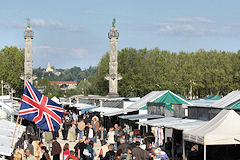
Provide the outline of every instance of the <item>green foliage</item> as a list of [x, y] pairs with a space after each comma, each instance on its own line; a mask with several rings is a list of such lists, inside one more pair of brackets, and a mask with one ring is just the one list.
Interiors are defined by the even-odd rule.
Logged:
[[0, 54], [0, 81], [3, 80], [3, 81], [8, 83], [11, 89], [12, 87], [16, 92], [15, 96], [20, 96], [23, 92], [23, 88], [24, 84], [23, 80], [20, 79], [21, 74], [23, 74], [24, 70], [24, 50], [22, 49], [18, 49], [17, 47], [9, 46], [11, 47], [6, 46], [5, 48], [1, 49]]
[[[119, 81], [119, 94], [124, 97], [143, 96], [154, 90], [171, 90], [184, 96], [189, 97], [190, 86], [192, 86], [193, 96], [204, 97], [207, 95], [214, 94], [225, 95], [233, 90], [239, 89], [240, 81], [240, 50], [236, 53], [230, 52], [212, 50], [208, 51], [201, 49], [195, 52], [186, 52], [174, 53], [156, 48], [148, 50], [149, 49], [141, 49], [137, 50], [133, 48], [125, 48], [118, 52], [118, 56], [119, 65], [118, 72], [122, 75], [123, 79]], [[109, 71], [109, 53], [106, 53], [100, 61], [97, 67], [89, 67], [88, 69], [84, 70], [79, 67], [75, 67], [68, 69], [55, 69], [53, 73], [46, 73], [44, 68], [40, 68], [34, 69], [34, 75], [38, 76], [36, 87], [44, 90], [43, 94], [50, 97], [57, 96], [57, 97], [70, 96], [83, 93], [86, 95], [93, 94], [106, 95], [108, 92], [108, 82], [105, 78]], [[16, 90], [16, 96], [21, 96], [23, 92], [23, 80], [20, 79], [20, 75], [24, 73], [24, 50], [13, 47], [5, 47], [0, 52], [0, 81], [8, 82], [11, 88]], [[51, 85], [48, 81], [78, 81], [79, 83], [77, 89], [64, 91], [60, 89], [58, 85]]]
[[[84, 95], [93, 94], [97, 92], [97, 89], [93, 87], [92, 83], [93, 84], [95, 85], [95, 76], [92, 76], [96, 74], [96, 67], [91, 67], [91, 66], [87, 69], [84, 70], [79, 67], [75, 67], [68, 69], [54, 69], [54, 72], [45, 72], [45, 69], [41, 68], [34, 69], [33, 73], [37, 76], [38, 82], [38, 87], [41, 88], [45, 87], [44, 94], [47, 96], [51, 97], [55, 96], [59, 97], [77, 95], [84, 93]], [[80, 82], [77, 87], [77, 89], [73, 89], [64, 91], [59, 88], [59, 86], [50, 84], [49, 81], [75, 81]], [[60, 73], [60, 75], [57, 74]]]
[[46, 96], [50, 98], [54, 97], [55, 96], [59, 98], [59, 97], [63, 97], [65, 95], [64, 91], [60, 89], [60, 87], [56, 84], [50, 84], [49, 80], [46, 78], [40, 80], [39, 81], [38, 79], [37, 84], [34, 85], [38, 88], [37, 89], [41, 91], [42, 90], [43, 92], [42, 93]]
[[79, 67], [74, 66], [73, 68], [67, 69], [54, 69], [54, 72], [45, 72], [45, 69], [40, 67], [33, 70], [33, 74], [36, 75], [38, 80], [40, 79], [47, 78], [48, 78], [49, 81], [78, 81], [78, 82], [87, 78], [88, 77], [96, 74], [96, 67], [94, 67], [90, 66], [89, 68], [84, 70]]
[[[173, 53], [156, 48], [151, 50], [143, 49], [137, 50], [133, 48], [126, 48], [119, 51], [118, 56], [119, 65], [118, 72], [122, 75], [123, 79], [119, 81], [119, 92], [121, 96], [129, 97], [136, 96], [143, 96], [154, 90], [171, 90], [176, 93], [179, 93], [189, 98], [190, 86], [192, 86], [193, 92], [193, 96], [203, 97], [210, 94], [214, 94], [225, 95], [233, 90], [239, 89], [240, 79], [240, 51], [237, 53], [212, 50], [208, 51], [201, 49], [195, 52], [180, 52], [179, 54]], [[98, 65], [97, 72], [94, 84], [98, 91], [94, 92], [105, 96], [108, 92], [108, 81], [104, 79], [104, 78], [108, 72], [109, 54], [107, 53], [101, 60]], [[160, 85], [159, 89], [156, 84]]]

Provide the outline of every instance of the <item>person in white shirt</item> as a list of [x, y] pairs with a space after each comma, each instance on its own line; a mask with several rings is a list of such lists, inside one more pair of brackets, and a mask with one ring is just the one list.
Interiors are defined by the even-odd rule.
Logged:
[[90, 141], [93, 141], [94, 133], [92, 125], [89, 125], [89, 130], [88, 137]]
[[105, 141], [103, 141], [103, 144], [101, 148], [99, 153], [99, 157], [100, 157], [104, 158], [107, 152], [109, 151], [107, 142]]
[[108, 141], [109, 146], [110, 144], [114, 145], [115, 144], [114, 135], [115, 135], [114, 128], [110, 128], [108, 134], [107, 133]]
[[73, 115], [73, 119], [76, 123], [78, 120], [78, 116], [74, 111]]

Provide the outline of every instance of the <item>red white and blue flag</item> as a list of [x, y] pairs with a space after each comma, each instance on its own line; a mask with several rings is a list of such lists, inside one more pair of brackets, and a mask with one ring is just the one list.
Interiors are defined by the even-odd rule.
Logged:
[[27, 120], [30, 121], [34, 122], [35, 124], [39, 126], [39, 128], [45, 131], [56, 131], [59, 129], [61, 122], [62, 124], [61, 118], [62, 118], [64, 114], [64, 110], [61, 106], [42, 94], [35, 88], [32, 85], [28, 80], [26, 84], [23, 96], [22, 97], [22, 101], [19, 113], [19, 116], [22, 117]]

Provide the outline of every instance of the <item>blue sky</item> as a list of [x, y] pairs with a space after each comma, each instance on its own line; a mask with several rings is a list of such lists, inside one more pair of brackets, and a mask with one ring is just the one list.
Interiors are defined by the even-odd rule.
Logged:
[[167, 0], [122, 0], [118, 1], [110, 0], [90, 0], [86, 1], [76, 0], [72, 0], [68, 1], [64, 0], [43, 0], [39, 1], [27, 0], [7, 0], [0, 3], [0, 48], [6, 46], [16, 46], [20, 48], [24, 48], [24, 32], [26, 25], [26, 18], [30, 18], [35, 37], [33, 41], [33, 55], [34, 67], [47, 67], [48, 61], [57, 68], [69, 68], [75, 66], [86, 68], [90, 66], [96, 66], [101, 58], [109, 49], [109, 41], [107, 34], [110, 28], [113, 17], [116, 17], [117, 22], [116, 25], [120, 34], [118, 46], [119, 51], [121, 48], [131, 47], [139, 49], [144, 48], [151, 49], [157, 47], [163, 50], [168, 50], [173, 52], [186, 51], [195, 51], [201, 48], [208, 50], [213, 49], [237, 52], [240, 48], [240, 1], [235, 0], [200, 0]]

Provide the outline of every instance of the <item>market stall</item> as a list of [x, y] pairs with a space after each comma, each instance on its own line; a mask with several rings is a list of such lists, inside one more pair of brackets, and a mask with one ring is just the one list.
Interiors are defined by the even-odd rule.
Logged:
[[[240, 128], [238, 127], [240, 123], [240, 117], [235, 111], [231, 110], [222, 110], [219, 114], [207, 123], [197, 128], [191, 130], [187, 130], [183, 131], [183, 138], [184, 142], [187, 141], [203, 145], [204, 147], [204, 160], [206, 160], [207, 156], [207, 150], [206, 150], [208, 145], [225, 145], [240, 144], [240, 142], [235, 140], [235, 138], [239, 137], [240, 133]], [[185, 150], [183, 153], [185, 158]], [[183, 149], [184, 149], [184, 145], [185, 146], [183, 142]]]

